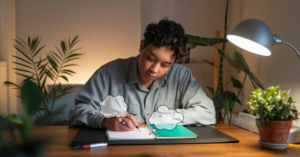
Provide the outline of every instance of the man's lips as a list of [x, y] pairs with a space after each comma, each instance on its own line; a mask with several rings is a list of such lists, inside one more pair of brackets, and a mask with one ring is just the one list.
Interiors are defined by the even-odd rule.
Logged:
[[146, 72], [147, 77], [152, 79], [153, 78], [156, 76], [151, 75], [147, 73]]

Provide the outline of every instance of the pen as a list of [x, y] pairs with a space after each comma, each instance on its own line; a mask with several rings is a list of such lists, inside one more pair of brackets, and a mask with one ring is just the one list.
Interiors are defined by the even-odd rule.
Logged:
[[91, 144], [79, 145], [72, 147], [73, 151], [75, 149], [85, 149], [98, 147], [107, 146], [107, 143], [94, 143], [96, 144]]
[[[122, 109], [123, 111], [127, 113], [126, 109], [119, 103], [117, 99], [114, 99], [117, 103]], [[134, 126], [140, 131], [141, 132], [138, 126]]]

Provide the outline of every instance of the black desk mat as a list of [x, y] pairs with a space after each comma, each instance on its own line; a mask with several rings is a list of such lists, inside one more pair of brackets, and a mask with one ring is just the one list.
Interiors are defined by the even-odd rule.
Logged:
[[110, 145], [141, 145], [162, 144], [190, 144], [211, 143], [235, 143], [240, 141], [236, 139], [208, 126], [188, 126], [190, 127], [185, 127], [187, 128], [198, 135], [197, 138], [193, 139], [166, 139], [144, 140], [132, 140], [108, 141], [106, 135], [106, 130], [95, 129], [89, 128], [81, 128], [72, 142], [72, 146], [87, 144], [106, 142]]

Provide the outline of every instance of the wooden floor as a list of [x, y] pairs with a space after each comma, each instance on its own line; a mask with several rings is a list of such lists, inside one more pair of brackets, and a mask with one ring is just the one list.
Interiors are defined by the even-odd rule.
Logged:
[[289, 144], [286, 150], [270, 150], [262, 148], [258, 142], [259, 138], [258, 134], [249, 131], [235, 126], [231, 124], [217, 124], [219, 125], [210, 126], [240, 141], [239, 143], [225, 143], [203, 144], [184, 144], [162, 145], [134, 145], [114, 146], [110, 146], [99, 148], [79, 150], [71, 150], [71, 142], [76, 135], [79, 129], [77, 128], [65, 126], [48, 126], [40, 127], [35, 130], [34, 135], [50, 136], [54, 137], [51, 143], [46, 147], [45, 156], [69, 156], [73, 157], [82, 156], [113, 156], [117, 157], [136, 156], [153, 156], [164, 157], [168, 156], [172, 157], [207, 156], [212, 156], [223, 157], [227, 156], [231, 157], [250, 156], [272, 157], [279, 156], [300, 156], [300, 145], [293, 144]]

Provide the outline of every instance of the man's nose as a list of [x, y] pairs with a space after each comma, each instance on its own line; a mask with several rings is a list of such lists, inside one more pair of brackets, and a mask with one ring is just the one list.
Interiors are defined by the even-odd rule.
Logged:
[[153, 73], [157, 73], [159, 69], [159, 64], [158, 63], [154, 63], [151, 67], [151, 72]]

